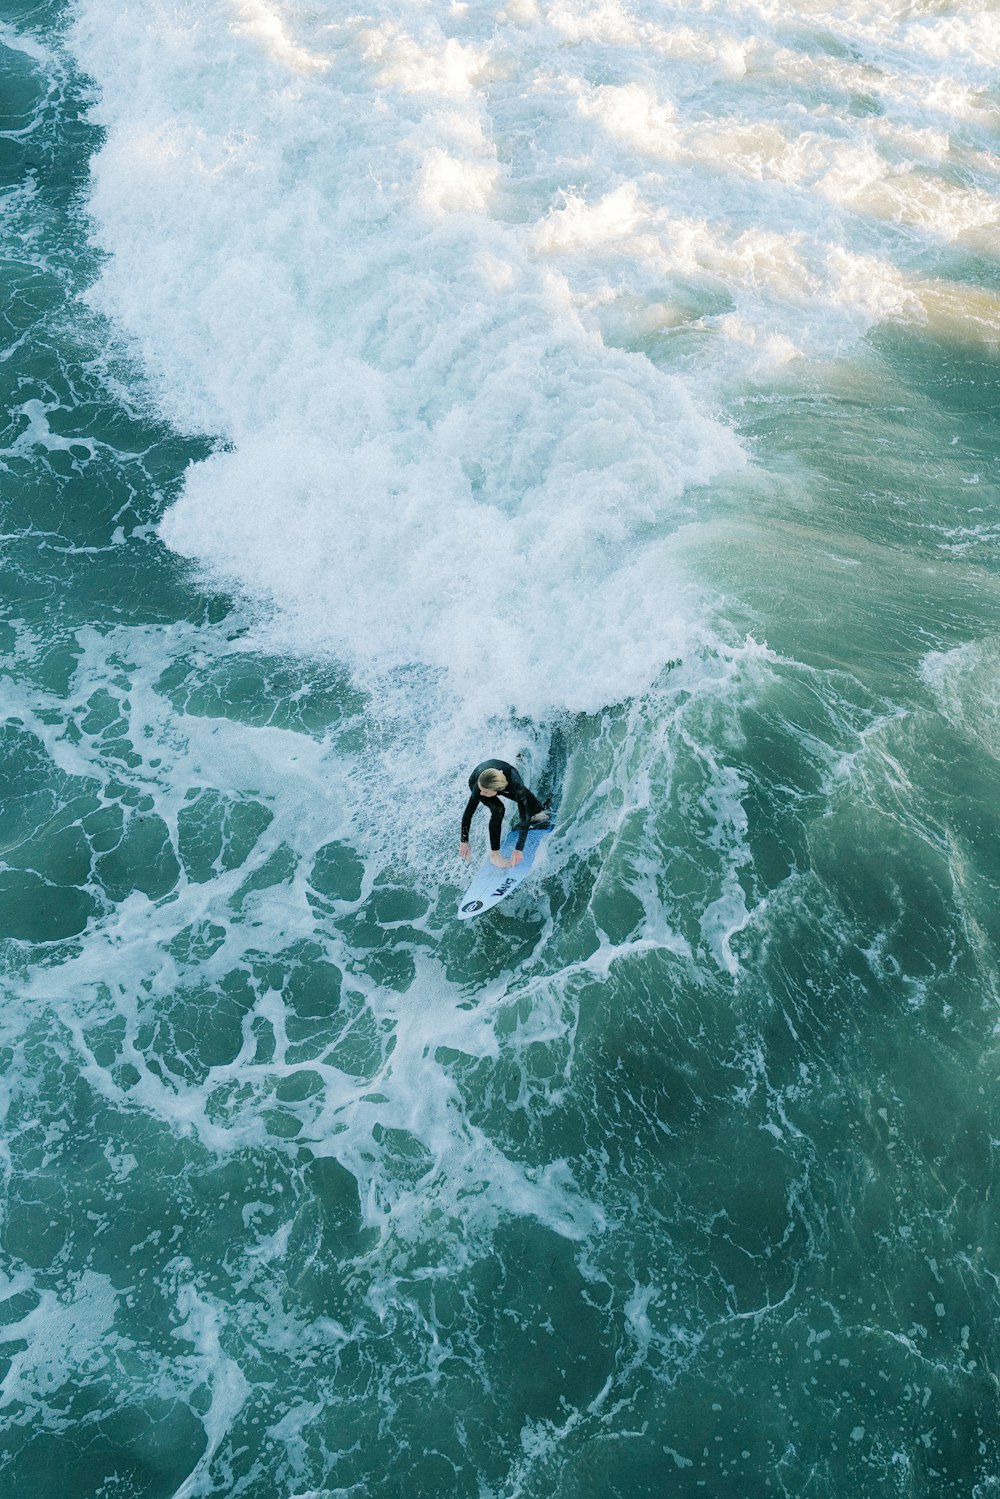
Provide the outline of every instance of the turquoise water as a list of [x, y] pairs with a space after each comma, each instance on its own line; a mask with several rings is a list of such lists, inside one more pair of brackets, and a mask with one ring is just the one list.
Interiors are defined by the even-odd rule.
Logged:
[[[279, 0], [8, 2], [0, 22], [4, 428], [0, 934], [4, 1200], [0, 1268], [0, 1492], [56, 1499], [439, 1499], [988, 1496], [996, 1492], [1000, 1249], [994, 1213], [1000, 862], [1000, 408], [996, 20], [987, 5], [559, 5], [334, 8]], [[486, 755], [527, 753], [536, 779], [564, 753], [559, 826], [540, 872], [494, 914], [459, 924], [458, 826], [469, 768]]]

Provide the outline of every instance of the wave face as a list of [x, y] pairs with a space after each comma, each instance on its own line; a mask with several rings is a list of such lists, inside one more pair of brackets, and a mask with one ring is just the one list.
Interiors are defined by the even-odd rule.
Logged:
[[[351, 11], [295, 0], [24, 0], [0, 22], [4, 432], [0, 444], [4, 584], [0, 935], [3, 1150], [0, 1371], [3, 1484], [47, 1498], [688, 1499], [711, 1495], [985, 1495], [1000, 1483], [995, 1416], [996, 1230], [993, 1218], [1000, 790], [997, 33], [992, 6], [909, 3], [409, 3]], [[523, 756], [530, 781], [558, 778], [558, 824], [543, 868], [496, 912], [459, 924], [458, 826], [469, 769], [488, 755]]]

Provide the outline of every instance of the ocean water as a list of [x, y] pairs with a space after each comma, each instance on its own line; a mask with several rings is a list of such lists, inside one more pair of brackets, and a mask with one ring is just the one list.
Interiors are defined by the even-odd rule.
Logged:
[[[0, 1493], [51, 1499], [853, 1499], [1000, 1494], [1000, 1235], [996, 1214], [1000, 992], [1000, 22], [990, 0], [703, 0], [689, 7], [646, 0], [372, 0], [4, 0], [0, 22], [2, 655]], [[459, 924], [458, 824], [473, 763], [519, 753], [558, 785], [559, 820], [543, 869], [495, 913]]]

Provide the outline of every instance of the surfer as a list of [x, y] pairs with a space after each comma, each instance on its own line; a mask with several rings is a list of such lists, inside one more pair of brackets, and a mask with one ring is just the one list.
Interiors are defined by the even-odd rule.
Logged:
[[[520, 863], [529, 826], [544, 827], [549, 823], [549, 816], [540, 801], [525, 784], [515, 767], [504, 761], [494, 759], [479, 764], [469, 777], [470, 798], [462, 816], [459, 852], [462, 858], [468, 860], [471, 854], [469, 838], [472, 817], [480, 805], [487, 805], [490, 815], [489, 833], [492, 864], [503, 869]], [[507, 861], [500, 852], [502, 828], [505, 811], [500, 797], [516, 802], [521, 817], [516, 848]]]

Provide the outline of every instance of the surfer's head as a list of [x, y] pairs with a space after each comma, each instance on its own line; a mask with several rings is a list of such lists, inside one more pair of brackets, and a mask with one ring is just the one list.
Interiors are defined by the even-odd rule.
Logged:
[[488, 769], [479, 774], [477, 785], [482, 796], [493, 797], [506, 788], [508, 783], [505, 774], [497, 769]]

